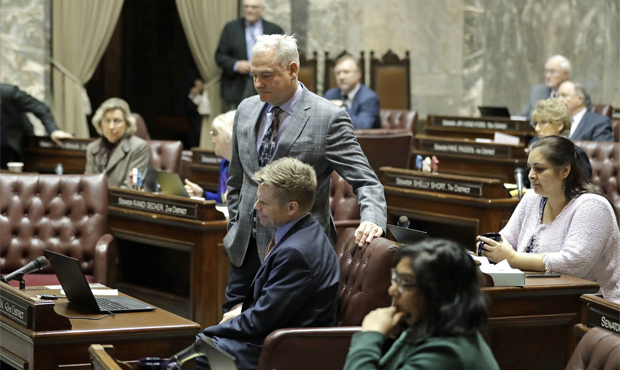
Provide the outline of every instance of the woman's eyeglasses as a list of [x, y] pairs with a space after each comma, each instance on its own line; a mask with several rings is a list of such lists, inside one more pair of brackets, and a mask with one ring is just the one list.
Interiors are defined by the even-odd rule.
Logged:
[[416, 283], [405, 280], [402, 276], [399, 276], [399, 275], [395, 268], [392, 268], [391, 273], [391, 282], [392, 284], [396, 284], [398, 292], [402, 294], [403, 293], [405, 289], [410, 289], [418, 286], [418, 284]]

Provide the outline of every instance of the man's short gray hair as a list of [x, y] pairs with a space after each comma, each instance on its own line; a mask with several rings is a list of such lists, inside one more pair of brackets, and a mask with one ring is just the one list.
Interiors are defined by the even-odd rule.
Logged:
[[295, 201], [299, 204], [299, 209], [303, 211], [310, 211], [314, 203], [317, 184], [316, 174], [312, 166], [290, 157], [283, 157], [265, 166], [255, 173], [254, 178], [260, 185], [268, 186], [273, 188], [278, 198], [280, 204]]
[[295, 62], [298, 66], [300, 65], [298, 49], [297, 48], [297, 41], [295, 35], [275, 34], [277, 35], [262, 35], [258, 36], [256, 42], [252, 48], [252, 55], [264, 52], [276, 50], [276, 62], [281, 68], [286, 69], [291, 62]]
[[570, 75], [571, 69], [571, 65], [569, 60], [565, 57], [561, 55], [557, 54], [558, 55], [554, 55], [549, 58], [548, 57], [548, 61], [552, 59], [556, 59], [558, 60], [563, 71], [565, 71], [569, 73]]

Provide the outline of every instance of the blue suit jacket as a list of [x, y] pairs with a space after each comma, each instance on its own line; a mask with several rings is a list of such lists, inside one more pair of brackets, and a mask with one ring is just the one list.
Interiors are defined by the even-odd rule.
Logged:
[[547, 86], [543, 84], [541, 84], [533, 87], [530, 93], [528, 101], [526, 105], [522, 110], [519, 115], [524, 116], [531, 120], [531, 115], [533, 111], [535, 106], [538, 101], [547, 99], [551, 96], [552, 89]]
[[[355, 129], [370, 129], [381, 128], [380, 115], [380, 101], [378, 95], [372, 90], [367, 87], [363, 84], [360, 84], [360, 88], [355, 96], [351, 107], [347, 109]], [[329, 100], [339, 99], [339, 100], [343, 99], [340, 88], [332, 88], [326, 92], [324, 97]]]
[[204, 334], [213, 338], [217, 346], [236, 357], [239, 370], [256, 369], [263, 342], [266, 336], [276, 329], [288, 327], [322, 327], [335, 325], [339, 290], [339, 262], [335, 252], [323, 228], [309, 213], [295, 224], [267, 256], [257, 274], [243, 303], [241, 314], [232, 320], [205, 329]]
[[600, 141], [613, 142], [614, 138], [612, 128], [612, 124], [609, 118], [605, 116], [589, 111], [587, 111], [582, 118], [575, 131], [570, 137], [570, 140], [577, 141]]

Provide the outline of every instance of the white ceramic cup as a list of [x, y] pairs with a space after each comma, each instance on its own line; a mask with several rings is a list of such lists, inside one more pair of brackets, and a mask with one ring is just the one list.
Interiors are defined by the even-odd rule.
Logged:
[[21, 173], [24, 165], [22, 162], [9, 162], [7, 163], [8, 169], [9, 171], [14, 172]]

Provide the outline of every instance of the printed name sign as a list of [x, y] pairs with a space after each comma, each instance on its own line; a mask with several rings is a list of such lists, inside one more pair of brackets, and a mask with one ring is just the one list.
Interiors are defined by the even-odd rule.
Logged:
[[0, 300], [1, 312], [3, 316], [7, 317], [17, 322], [23, 326], [27, 328], [28, 320], [28, 306], [11, 296], [7, 295], [1, 295]]
[[193, 155], [193, 163], [207, 165], [220, 165], [222, 161], [222, 158], [212, 153], [208, 152], [207, 153], [203, 152], [194, 152]]
[[620, 334], [620, 321], [618, 317], [611, 316], [591, 306], [588, 317], [588, 325], [590, 326], [601, 327], [614, 332]]
[[111, 194], [111, 205], [137, 210], [157, 213], [171, 216], [186, 217], [184, 218], [196, 219], [197, 215], [197, 209], [196, 205], [185, 205], [172, 202], [165, 200], [157, 200], [143, 199], [139, 197], [134, 197], [130, 195], [126, 195], [120, 196], [116, 194]]
[[[74, 151], [86, 151], [88, 146], [89, 142], [74, 141], [64, 140], [61, 149], [65, 150]], [[50, 139], [44, 138], [37, 140], [37, 147], [44, 149], [58, 149], [57, 144]]]
[[433, 122], [433, 126], [438, 126], [454, 128], [480, 129], [501, 130], [508, 130], [519, 131], [519, 121], [505, 121], [507, 122], [485, 120], [481, 119], [451, 118], [434, 117]]
[[387, 185], [391, 185], [406, 188], [429, 191], [434, 191], [462, 195], [478, 197], [482, 197], [482, 185], [469, 183], [458, 181], [439, 178], [435, 179], [421, 176], [407, 176], [391, 174], [388, 174]]
[[421, 140], [420, 145], [420, 149], [424, 151], [428, 151], [455, 154], [463, 154], [477, 156], [510, 158], [510, 152], [509, 147], [503, 146], [492, 146], [473, 143], [469, 144], [470, 143], [447, 142], [441, 141]]

